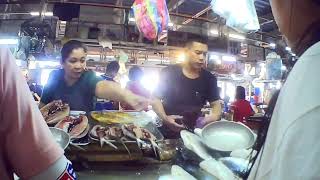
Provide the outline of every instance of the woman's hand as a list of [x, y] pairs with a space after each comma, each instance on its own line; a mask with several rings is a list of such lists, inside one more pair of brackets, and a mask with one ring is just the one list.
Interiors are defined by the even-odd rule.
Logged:
[[143, 97], [135, 95], [131, 93], [129, 94], [125, 97], [125, 100], [127, 104], [128, 104], [134, 109], [138, 111], [141, 111], [147, 109], [149, 104], [149, 100]]
[[134, 109], [138, 111], [139, 111], [143, 110], [147, 108], [149, 103], [149, 100], [143, 97], [138, 96], [129, 91], [125, 89], [122, 89], [120, 85], [117, 83], [110, 81], [101, 81], [97, 83], [95, 93], [96, 97], [103, 99], [106, 99], [116, 101], [121, 103], [123, 102], [128, 104]]

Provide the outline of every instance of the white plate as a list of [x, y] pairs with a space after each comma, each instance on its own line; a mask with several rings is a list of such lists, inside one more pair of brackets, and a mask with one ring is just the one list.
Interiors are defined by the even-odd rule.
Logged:
[[86, 115], [86, 112], [84, 111], [70, 111], [69, 115], [70, 113], [70, 116], [75, 116]]

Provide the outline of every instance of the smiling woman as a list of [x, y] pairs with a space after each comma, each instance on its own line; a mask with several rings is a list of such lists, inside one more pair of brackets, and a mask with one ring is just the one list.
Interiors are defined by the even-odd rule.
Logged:
[[71, 110], [78, 110], [87, 112], [92, 111], [95, 97], [123, 102], [131, 105], [135, 109], [143, 109], [147, 104], [147, 100], [138, 96], [137, 96], [126, 90], [121, 89], [119, 85], [113, 82], [108, 81], [104, 81], [93, 72], [86, 69], [86, 55], [87, 49], [80, 41], [73, 40], [66, 43], [61, 50], [61, 62], [63, 69], [52, 71], [49, 77], [47, 85], [44, 88], [41, 100], [40, 108], [54, 100], [61, 100], [65, 103], [69, 104]]

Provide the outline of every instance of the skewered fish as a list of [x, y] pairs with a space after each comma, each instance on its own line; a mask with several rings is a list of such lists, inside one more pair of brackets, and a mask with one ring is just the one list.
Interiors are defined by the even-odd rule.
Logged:
[[160, 149], [156, 142], [155, 141], [157, 140], [155, 136], [149, 131], [148, 130], [134, 125], [135, 124], [130, 124], [128, 125], [124, 124], [123, 126], [122, 124], [122, 129], [125, 135], [132, 139], [136, 140], [139, 146], [143, 144], [145, 144], [145, 140], [150, 141], [151, 144], [156, 156], [157, 156], [156, 152], [156, 148]]
[[124, 141], [128, 140], [125, 136], [123, 132], [121, 127], [119, 126], [114, 126], [112, 127], [108, 127], [108, 130], [106, 131], [107, 135], [111, 139], [115, 140], [121, 143], [124, 147], [128, 153], [131, 158], [131, 154], [128, 148], [125, 144]]
[[160, 148], [159, 147], [156, 143], [156, 138], [151, 132], [146, 129], [131, 124], [129, 125], [114, 125], [104, 126], [98, 125], [94, 126], [90, 133], [91, 137], [99, 140], [100, 142], [101, 147], [102, 147], [104, 143], [105, 143], [116, 149], [118, 148], [112, 143], [112, 141], [116, 141], [121, 143], [127, 151], [129, 155], [130, 156], [132, 155], [131, 154], [128, 148], [124, 142], [130, 140], [136, 140], [140, 148], [147, 145], [148, 144], [144, 141], [150, 141], [152, 147], [154, 151], [156, 156], [157, 156], [156, 152], [156, 148]]
[[104, 144], [105, 143], [114, 148], [114, 149], [118, 149], [114, 144], [110, 142], [112, 140], [110, 139], [109, 138], [107, 133], [108, 127], [104, 127], [100, 125], [95, 125], [97, 126], [94, 126], [90, 133], [90, 135], [94, 138], [95, 138], [99, 139], [101, 148]]

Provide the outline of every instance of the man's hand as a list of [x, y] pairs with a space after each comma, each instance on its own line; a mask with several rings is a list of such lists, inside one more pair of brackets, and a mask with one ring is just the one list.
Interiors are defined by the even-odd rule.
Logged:
[[172, 115], [171, 116], [167, 116], [166, 119], [164, 119], [163, 123], [168, 126], [168, 129], [169, 127], [172, 131], [176, 132], [180, 132], [183, 128], [184, 130], [184, 126], [179, 124], [175, 121], [176, 119], [181, 118], [180, 116]]

